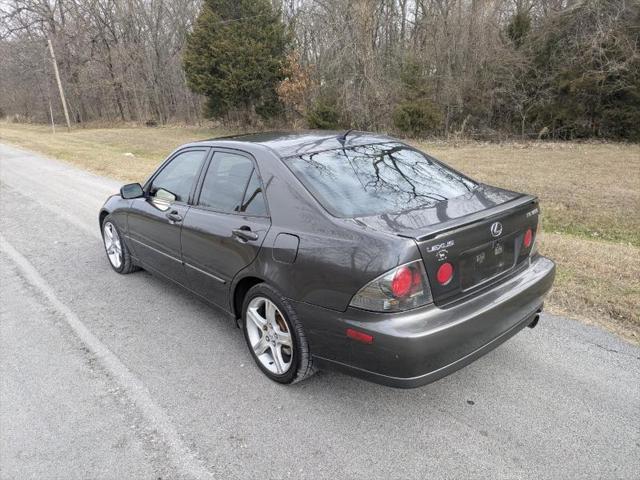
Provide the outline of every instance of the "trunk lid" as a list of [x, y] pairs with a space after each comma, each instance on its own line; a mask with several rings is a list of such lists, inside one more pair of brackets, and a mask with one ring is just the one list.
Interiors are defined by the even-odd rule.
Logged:
[[[372, 228], [415, 240], [423, 259], [436, 305], [442, 305], [472, 294], [488, 285], [498, 282], [523, 266], [530, 253], [530, 248], [525, 248], [523, 243], [526, 230], [530, 228], [536, 234], [539, 209], [536, 197], [482, 185], [466, 195], [440, 202], [433, 206], [401, 213], [358, 218], [358, 221]], [[453, 276], [445, 286], [436, 281], [438, 268], [448, 261], [453, 267]]]

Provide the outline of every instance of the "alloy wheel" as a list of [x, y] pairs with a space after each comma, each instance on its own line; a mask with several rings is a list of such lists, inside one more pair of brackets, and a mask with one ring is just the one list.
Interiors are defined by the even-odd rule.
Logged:
[[105, 222], [103, 229], [103, 236], [105, 247], [109, 260], [113, 267], [117, 269], [121, 266], [123, 261], [122, 246], [119, 235], [114, 225], [110, 222]]
[[250, 302], [247, 308], [245, 318], [245, 326], [251, 346], [261, 365], [274, 374], [279, 375], [285, 374], [292, 366], [294, 345], [291, 333], [284, 317], [276, 305], [270, 300], [264, 297], [255, 297]]

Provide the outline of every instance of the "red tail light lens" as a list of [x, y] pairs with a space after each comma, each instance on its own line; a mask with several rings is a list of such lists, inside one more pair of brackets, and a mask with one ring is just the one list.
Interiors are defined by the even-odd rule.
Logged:
[[389, 312], [405, 310], [427, 304], [432, 301], [431, 291], [422, 260], [418, 260], [398, 267], [373, 280], [354, 295], [349, 306], [372, 311]]
[[436, 278], [438, 282], [442, 285], [447, 285], [451, 280], [453, 276], [453, 266], [450, 262], [446, 262], [439, 266], [436, 274]]
[[532, 229], [529, 228], [525, 233], [523, 241], [524, 248], [530, 248], [532, 244], [533, 240], [533, 233]]
[[410, 269], [406, 266], [402, 266], [396, 270], [396, 271], [391, 284], [391, 293], [396, 297], [403, 297], [410, 293], [413, 281], [413, 275]]

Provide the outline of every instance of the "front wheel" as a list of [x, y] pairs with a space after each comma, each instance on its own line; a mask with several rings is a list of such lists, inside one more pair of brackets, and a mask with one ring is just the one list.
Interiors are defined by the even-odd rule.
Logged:
[[110, 215], [105, 218], [102, 227], [102, 234], [105, 250], [109, 261], [113, 269], [117, 272], [123, 274], [131, 273], [137, 269], [132, 260], [130, 253]]
[[267, 377], [277, 382], [287, 384], [295, 383], [304, 379], [313, 374], [312, 362], [307, 341], [302, 328], [293, 309], [286, 299], [279, 294], [275, 289], [265, 284], [258, 284], [250, 289], [246, 296], [243, 304], [242, 317], [243, 330], [246, 342], [255, 362]]

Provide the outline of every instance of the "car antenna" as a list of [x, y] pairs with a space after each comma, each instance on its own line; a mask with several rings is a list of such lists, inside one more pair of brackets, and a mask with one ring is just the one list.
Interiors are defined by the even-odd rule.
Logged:
[[343, 134], [338, 136], [337, 139], [343, 146], [349, 133], [350, 133], [354, 130], [353, 129], [349, 129]]

